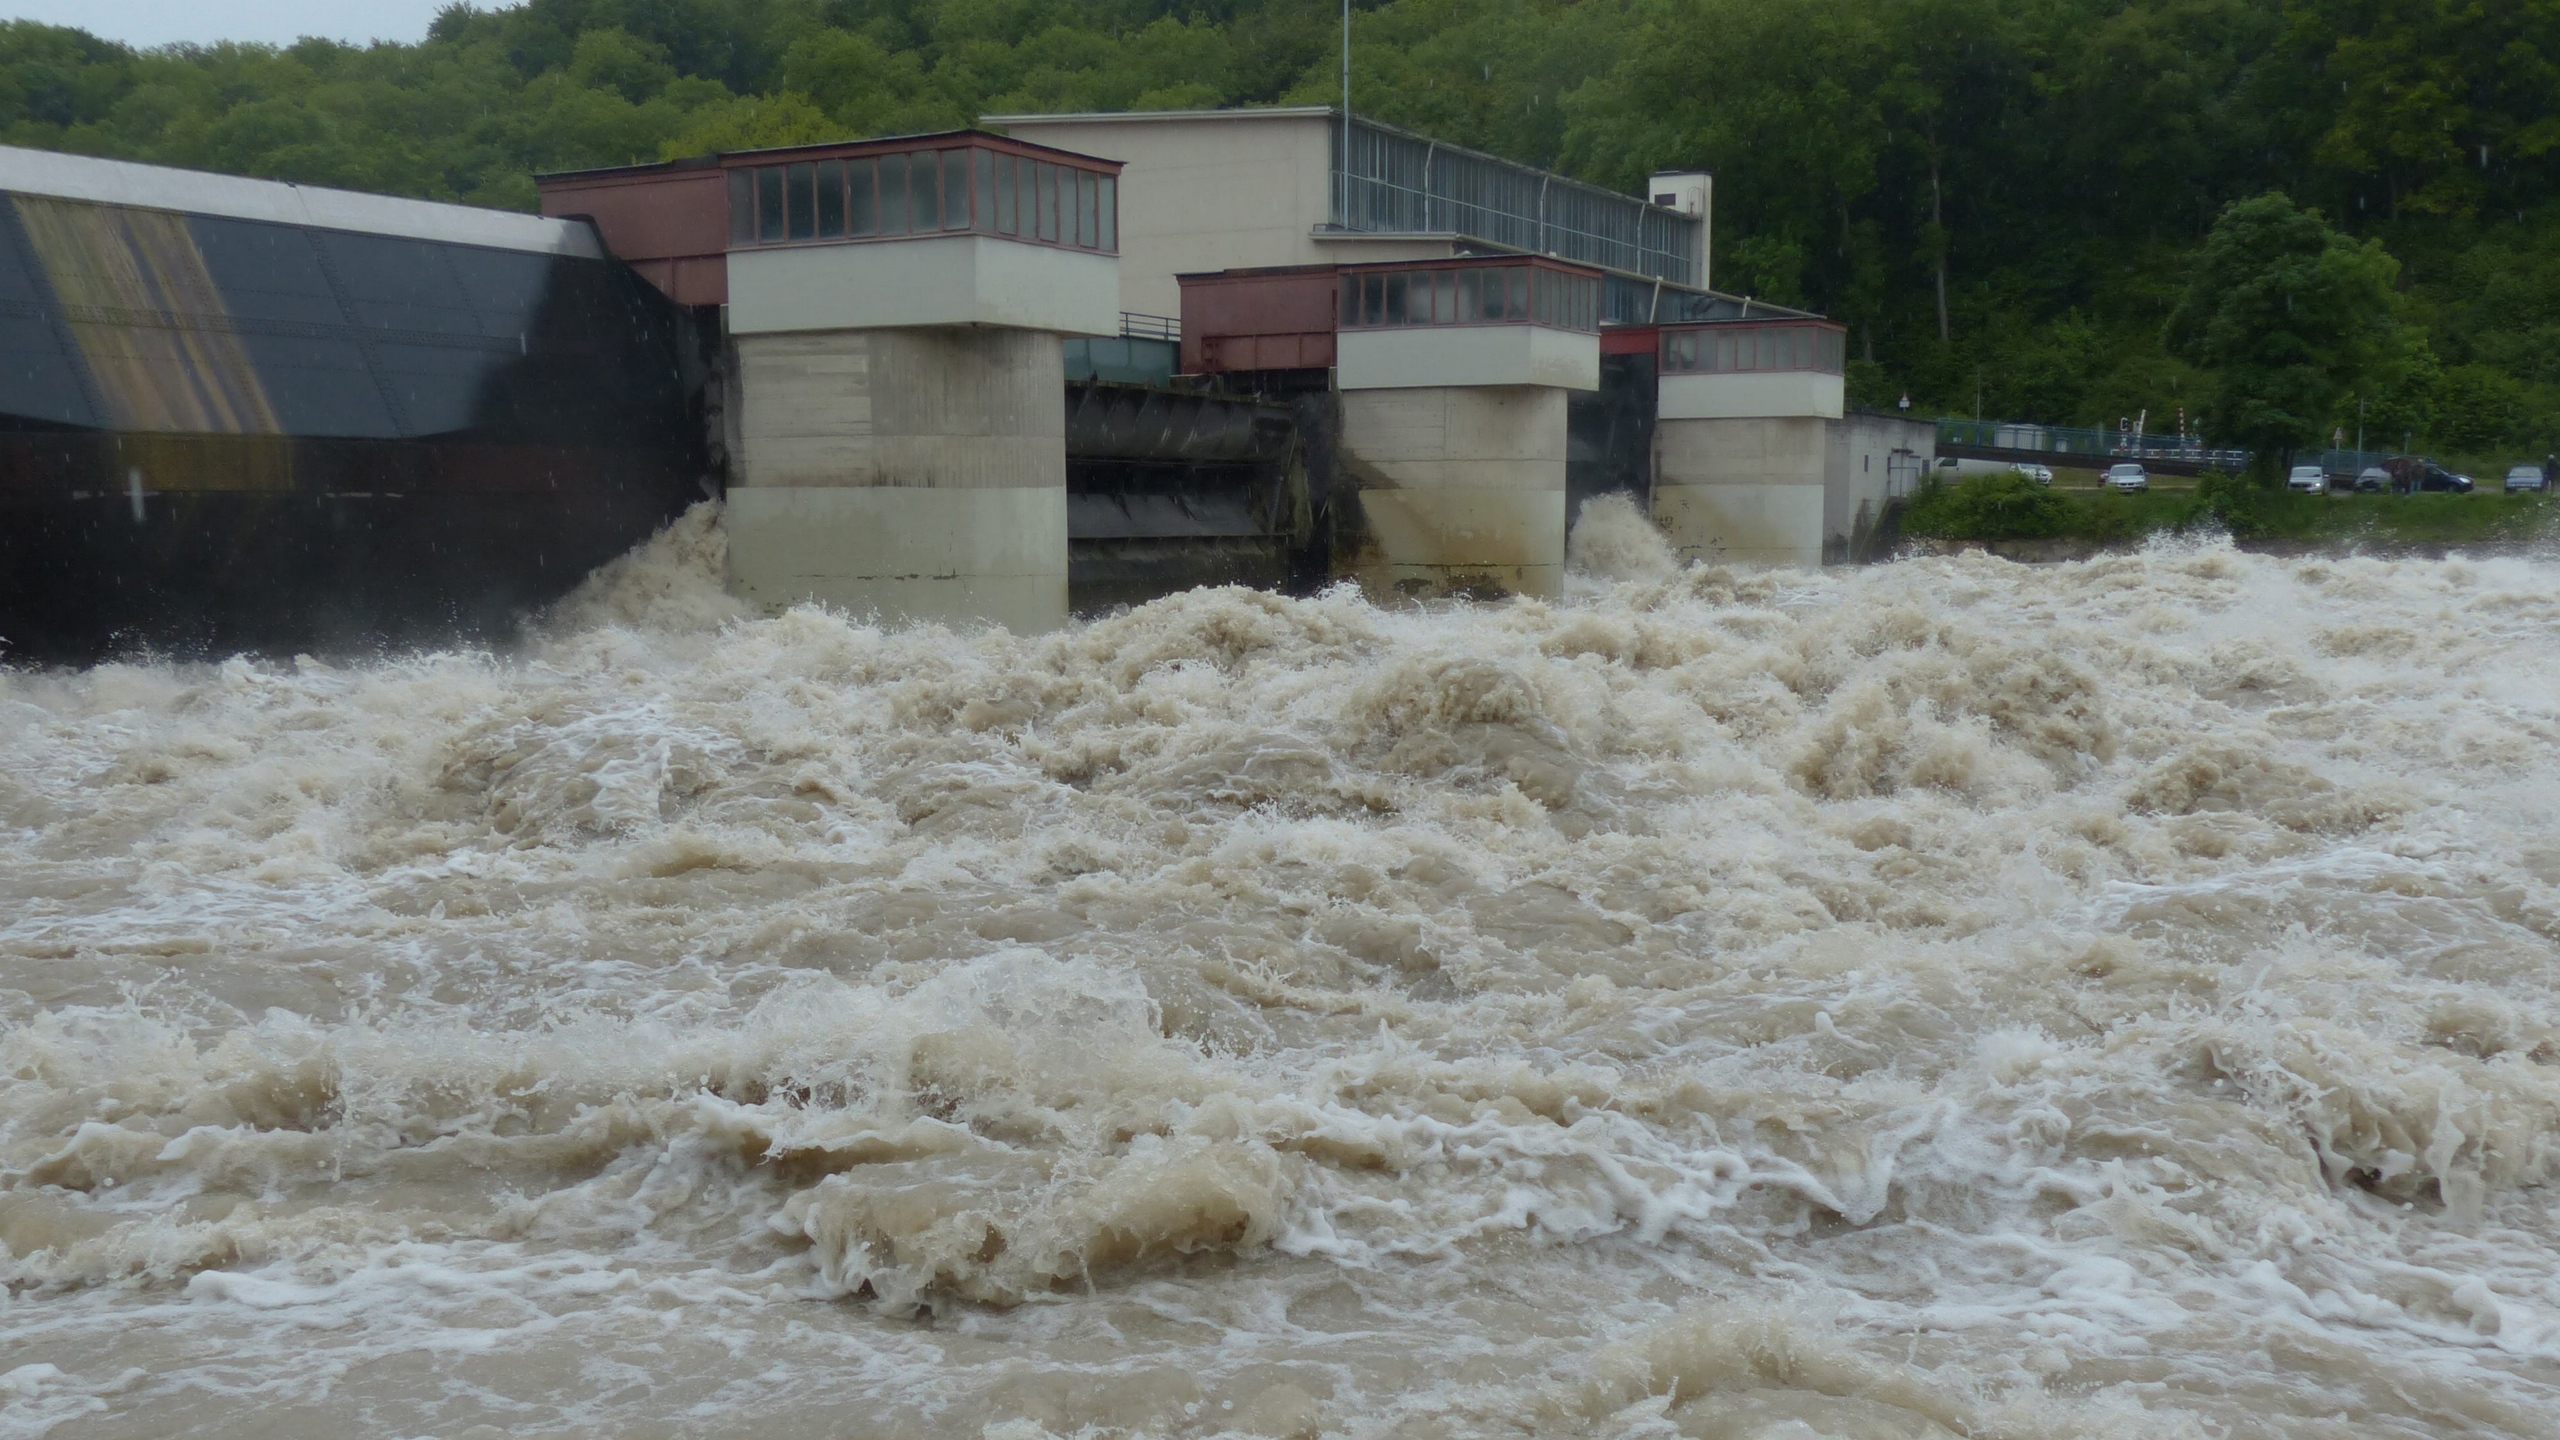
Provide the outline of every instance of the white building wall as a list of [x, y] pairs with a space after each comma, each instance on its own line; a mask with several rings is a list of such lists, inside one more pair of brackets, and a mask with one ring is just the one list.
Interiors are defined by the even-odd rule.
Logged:
[[1860, 559], [1855, 550], [1879, 519], [1890, 494], [1893, 457], [1897, 451], [1908, 451], [1925, 470], [1934, 455], [1936, 428], [1933, 422], [1908, 420], [1897, 416], [1859, 413], [1830, 424], [1826, 464], [1824, 530], [1827, 559]]
[[1110, 255], [1029, 244], [974, 233], [945, 236], [733, 250], [727, 257], [730, 293], [729, 332], [743, 335], [945, 325], [997, 326], [1072, 335], [1118, 336], [1120, 329], [1115, 263]]
[[1180, 315], [1178, 274], [1408, 256], [1410, 245], [1376, 256], [1322, 250], [1313, 232], [1331, 218], [1331, 119], [1321, 108], [1098, 117], [989, 116], [982, 123], [1023, 140], [1121, 162], [1119, 310], [1165, 316]]
[[1337, 384], [1342, 390], [1469, 386], [1542, 386], [1573, 390], [1596, 390], [1599, 382], [1599, 336], [1525, 324], [1344, 330], [1337, 337]]
[[1844, 377], [1807, 371], [1663, 374], [1658, 384], [1659, 417], [1665, 420], [1783, 417], [1840, 418], [1846, 413]]

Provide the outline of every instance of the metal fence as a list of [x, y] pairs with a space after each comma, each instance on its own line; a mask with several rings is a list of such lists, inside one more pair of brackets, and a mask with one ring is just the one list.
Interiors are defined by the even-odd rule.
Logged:
[[1665, 279], [1685, 287], [1702, 284], [1703, 222], [1622, 194], [1354, 118], [1347, 138], [1341, 126], [1334, 127], [1332, 221], [1337, 228], [1358, 232], [1456, 233], [1511, 248]]
[[2197, 437], [2050, 426], [2010, 422], [1943, 419], [1938, 422], [1939, 446], [2038, 453], [2105, 461], [2159, 459], [2226, 468], [2235, 472], [2248, 466], [2253, 455], [2246, 449], [2210, 446]]

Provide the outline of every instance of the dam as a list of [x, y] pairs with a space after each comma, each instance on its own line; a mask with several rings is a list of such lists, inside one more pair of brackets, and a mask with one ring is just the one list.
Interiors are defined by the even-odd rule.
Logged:
[[1934, 458], [1932, 427], [1845, 408], [1840, 326], [1709, 287], [1710, 177], [1671, 171], [1630, 197], [1321, 107], [990, 118], [988, 128], [737, 153], [539, 176], [540, 217], [17, 150], [0, 151], [0, 502], [0, 654], [71, 663], [132, 649], [188, 655], [396, 645], [441, 636], [496, 640], [701, 498], [723, 499], [730, 592], [764, 614], [811, 602], [888, 620], [1001, 625], [1024, 634], [1204, 583], [1305, 591], [1345, 578], [1382, 600], [1556, 595], [1572, 516], [1595, 494], [1626, 493], [1687, 559], [1798, 567], [1865, 558], [1886, 511]]

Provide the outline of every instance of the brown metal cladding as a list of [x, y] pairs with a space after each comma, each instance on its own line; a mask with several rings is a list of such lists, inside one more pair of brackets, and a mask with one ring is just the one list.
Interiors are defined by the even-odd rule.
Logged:
[[1338, 314], [1335, 267], [1311, 265], [1178, 276], [1182, 294], [1183, 372], [1196, 374], [1246, 370], [1317, 368], [1333, 365]]
[[608, 251], [625, 262], [681, 305], [724, 304], [728, 297], [725, 256], [729, 235], [729, 205], [726, 171], [715, 167], [687, 171], [593, 172], [578, 176], [545, 178], [540, 192], [543, 214], [555, 217], [584, 216], [593, 220]]

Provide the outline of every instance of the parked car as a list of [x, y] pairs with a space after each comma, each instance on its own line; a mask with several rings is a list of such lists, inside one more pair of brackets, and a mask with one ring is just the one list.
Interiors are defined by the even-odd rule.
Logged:
[[2361, 471], [2354, 480], [2353, 489], [2358, 493], [2383, 493], [2393, 487], [2391, 472], [2380, 466], [2371, 466]]
[[2011, 473], [2049, 487], [2053, 482], [2053, 471], [2043, 464], [2021, 462], [2011, 466]]
[[2521, 491], [2546, 492], [2549, 486], [2549, 478], [2542, 465], [2520, 464], [2510, 468], [2504, 479], [2505, 492], [2513, 493]]
[[2470, 493], [2475, 487], [2470, 477], [2449, 471], [2438, 463], [2421, 456], [2405, 455], [2391, 457], [2382, 465], [2391, 477], [2391, 488], [2394, 493], [2406, 494], [2415, 491], [2446, 493]]
[[2113, 464], [2104, 475], [2104, 484], [2109, 488], [2122, 493], [2147, 491], [2149, 487], [2149, 478], [2144, 465], [2134, 462]]
[[2326, 494], [2329, 489], [2329, 478], [2321, 466], [2314, 464], [2293, 466], [2287, 479], [2287, 487], [2289, 491], [2313, 494]]

